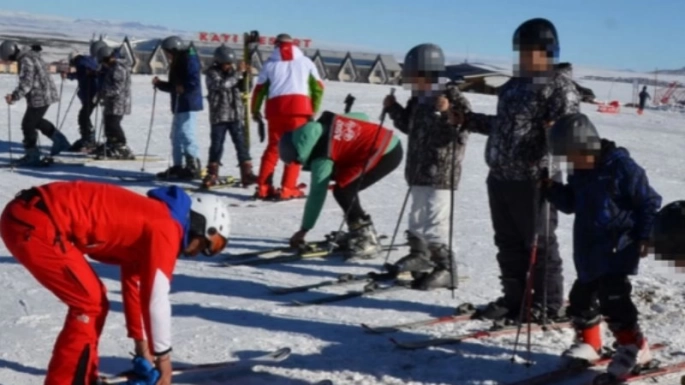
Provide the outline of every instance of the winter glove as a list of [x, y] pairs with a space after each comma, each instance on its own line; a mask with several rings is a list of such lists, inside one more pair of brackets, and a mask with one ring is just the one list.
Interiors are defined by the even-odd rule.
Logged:
[[152, 363], [142, 356], [136, 356], [133, 360], [133, 369], [131, 373], [131, 378], [126, 383], [126, 385], [156, 385], [160, 378], [160, 373], [152, 364]]
[[264, 121], [260, 118], [261, 119], [257, 120], [258, 128], [258, 132], [260, 140], [260, 143], [263, 143], [265, 139], [266, 134], [265, 133], [265, 126]]

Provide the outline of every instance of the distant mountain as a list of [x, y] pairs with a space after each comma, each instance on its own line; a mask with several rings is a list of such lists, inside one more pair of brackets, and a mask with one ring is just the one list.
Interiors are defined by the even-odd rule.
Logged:
[[660, 70], [652, 72], [653, 73], [659, 74], [678, 75], [685, 75], [685, 67], [684, 67], [680, 69], [668, 70]]

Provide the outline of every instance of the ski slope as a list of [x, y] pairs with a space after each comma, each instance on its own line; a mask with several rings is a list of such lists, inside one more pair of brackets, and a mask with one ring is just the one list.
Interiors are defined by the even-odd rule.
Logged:
[[[533, 334], [530, 358], [538, 364], [529, 368], [510, 362], [514, 336], [480, 340], [447, 347], [413, 351], [396, 350], [384, 335], [364, 334], [359, 324], [384, 325], [449, 314], [462, 302], [485, 303], [500, 295], [485, 181], [488, 170], [484, 161], [485, 137], [473, 134], [468, 143], [463, 173], [455, 201], [455, 244], [460, 275], [469, 277], [453, 295], [448, 291], [418, 292], [407, 290], [320, 306], [300, 308], [289, 306], [290, 300], [315, 298], [322, 293], [301, 293], [275, 297], [268, 292], [269, 286], [294, 286], [332, 279], [343, 273], [360, 274], [379, 270], [385, 256], [366, 262], [344, 263], [334, 258], [278, 265], [217, 267], [218, 258], [179, 259], [172, 284], [174, 360], [177, 364], [210, 362], [255, 356], [289, 345], [294, 355], [279, 364], [255, 367], [256, 373], [227, 383], [254, 385], [269, 384], [307, 384], [326, 379], [345, 385], [395, 384], [502, 384], [541, 372], [551, 365], [573, 337], [570, 331]], [[67, 308], [39, 284], [12, 258], [2, 244], [0, 254], [0, 385], [41, 385], [54, 343]], [[654, 187], [668, 202], [683, 198], [685, 123], [683, 114], [649, 110], [639, 117], [633, 109], [625, 108], [617, 115], [600, 115], [592, 104], [581, 107], [594, 121], [601, 134], [628, 148], [636, 160], [645, 168]], [[672, 346], [655, 355], [665, 362], [680, 359], [671, 355], [685, 348], [685, 331], [682, 327], [685, 287], [682, 274], [651, 256], [643, 262], [640, 275], [634, 279], [634, 298], [640, 309], [643, 326], [651, 342], [668, 342]], [[233, 188], [215, 192], [237, 207], [232, 208], [232, 236], [226, 253], [238, 253], [261, 248], [284, 246], [291, 234], [298, 229], [305, 200], [274, 203], [249, 201], [254, 189]], [[19, 190], [52, 181], [81, 179], [118, 184], [142, 193], [155, 185], [148, 182], [124, 183], [111, 175], [135, 175], [141, 170], [141, 162], [108, 162], [77, 167], [30, 170], [0, 170], [0, 203], [4, 206]], [[132, 343], [126, 337], [117, 269], [96, 263], [92, 265], [108, 287], [111, 309], [100, 344], [101, 370], [108, 374], [129, 368]], [[407, 188], [402, 166], [378, 184], [361, 193], [362, 206], [372, 215], [379, 233], [392, 236]], [[144, 152], [153, 106], [151, 76], [133, 76], [133, 114], [124, 118], [123, 125], [134, 153]], [[365, 112], [377, 121], [382, 100], [391, 87], [328, 82], [322, 109], [341, 112], [348, 92], [357, 97], [353, 110]], [[149, 152], [166, 160], [146, 163], [146, 172], [157, 172], [167, 168], [170, 151], [169, 129], [171, 118], [168, 94], [157, 95]], [[12, 143], [7, 142], [8, 108], [0, 106], [0, 164], [9, 160], [9, 147], [17, 158], [21, 139], [20, 121], [25, 107], [23, 100], [10, 108]], [[393, 335], [400, 340], [464, 333], [487, 325], [473, 321], [414, 330]], [[567, 293], [574, 279], [571, 249], [572, 216], [561, 216], [558, 234], [565, 265], [564, 274]], [[307, 238], [313, 241], [340, 227], [342, 214], [330, 195], [318, 224]], [[198, 135], [204, 163], [209, 145], [209, 123], [206, 108], [198, 119]], [[496, 97], [466, 94], [476, 112], [495, 113]], [[69, 111], [63, 130], [72, 141], [78, 138], [76, 119], [79, 107], [77, 99]], [[222, 174], [238, 175], [233, 144], [227, 139]], [[264, 144], [253, 129], [251, 153], [257, 169]], [[62, 98], [62, 117], [77, 84], [66, 81]], [[16, 76], [0, 76], [0, 88], [7, 94], [16, 84]], [[407, 253], [406, 247], [390, 254], [391, 263]], [[409, 92], [400, 88], [396, 91], [399, 102], [405, 102]], [[571, 385], [588, 383], [587, 375], [565, 383]], [[402, 220], [397, 242], [403, 242], [406, 218]], [[55, 104], [46, 116], [53, 121], [58, 111]], [[300, 180], [308, 184], [309, 173], [302, 173]], [[666, 383], [678, 382], [678, 375], [671, 375]], [[341, 293], [354, 287], [327, 290]], [[281, 164], [274, 179], [280, 182]], [[41, 136], [42, 144], [47, 148], [49, 141]], [[518, 348], [527, 359], [524, 344]], [[630, 93], [618, 97], [630, 101]]]

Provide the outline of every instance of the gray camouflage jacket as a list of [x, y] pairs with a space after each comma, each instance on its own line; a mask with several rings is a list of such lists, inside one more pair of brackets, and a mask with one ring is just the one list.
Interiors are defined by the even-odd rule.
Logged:
[[[566, 62], [557, 66], [552, 76], [544, 84], [535, 84], [531, 78], [514, 77], [500, 88], [496, 116], [474, 113], [467, 114], [464, 125], [468, 130], [483, 129], [490, 132], [485, 153], [486, 162], [490, 168], [490, 176], [499, 180], [532, 180], [540, 178], [540, 169], [548, 166], [548, 150], [546, 142], [546, 126], [566, 114], [580, 112], [580, 96], [572, 79], [572, 66]], [[555, 174], [558, 165], [553, 165], [549, 173]]]
[[220, 123], [242, 121], [245, 115], [245, 106], [242, 99], [243, 85], [243, 74], [236, 71], [232, 71], [228, 73], [224, 72], [216, 66], [213, 66], [207, 70], [205, 80], [208, 93], [210, 124], [213, 125]]
[[113, 65], [107, 68], [103, 78], [100, 97], [104, 108], [103, 114], [121, 116], [131, 114], [131, 69], [126, 60], [120, 59], [116, 59]]
[[32, 50], [22, 51], [18, 56], [19, 84], [12, 94], [12, 100], [17, 101], [26, 96], [28, 107], [35, 108], [44, 107], [52, 104], [58, 101], [59, 97], [56, 86], [50, 74], [47, 66], [41, 57], [40, 53]]
[[[411, 96], [405, 108], [396, 103], [388, 109], [388, 115], [393, 121], [395, 127], [404, 133], [408, 134], [408, 143], [407, 156], [405, 164], [405, 179], [409, 185], [420, 186], [428, 186], [438, 189], [450, 189], [452, 171], [454, 168], [455, 178], [454, 190], [457, 189], [461, 174], [461, 164], [465, 154], [465, 150], [469, 132], [449, 124], [446, 113], [435, 113], [436, 96], [424, 97]], [[454, 85], [448, 85], [445, 92], [450, 102], [452, 109], [463, 114], [470, 111], [471, 107], [469, 102]], [[456, 143], [456, 150], [453, 162], [452, 147]]]

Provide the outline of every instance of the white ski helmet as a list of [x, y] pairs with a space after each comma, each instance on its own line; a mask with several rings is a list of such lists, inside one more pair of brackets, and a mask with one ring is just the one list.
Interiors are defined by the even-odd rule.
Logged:
[[191, 194], [191, 234], [203, 236], [210, 242], [206, 249], [201, 252], [208, 256], [213, 256], [219, 253], [227, 246], [230, 233], [230, 215], [228, 205], [215, 195], [202, 193]]

